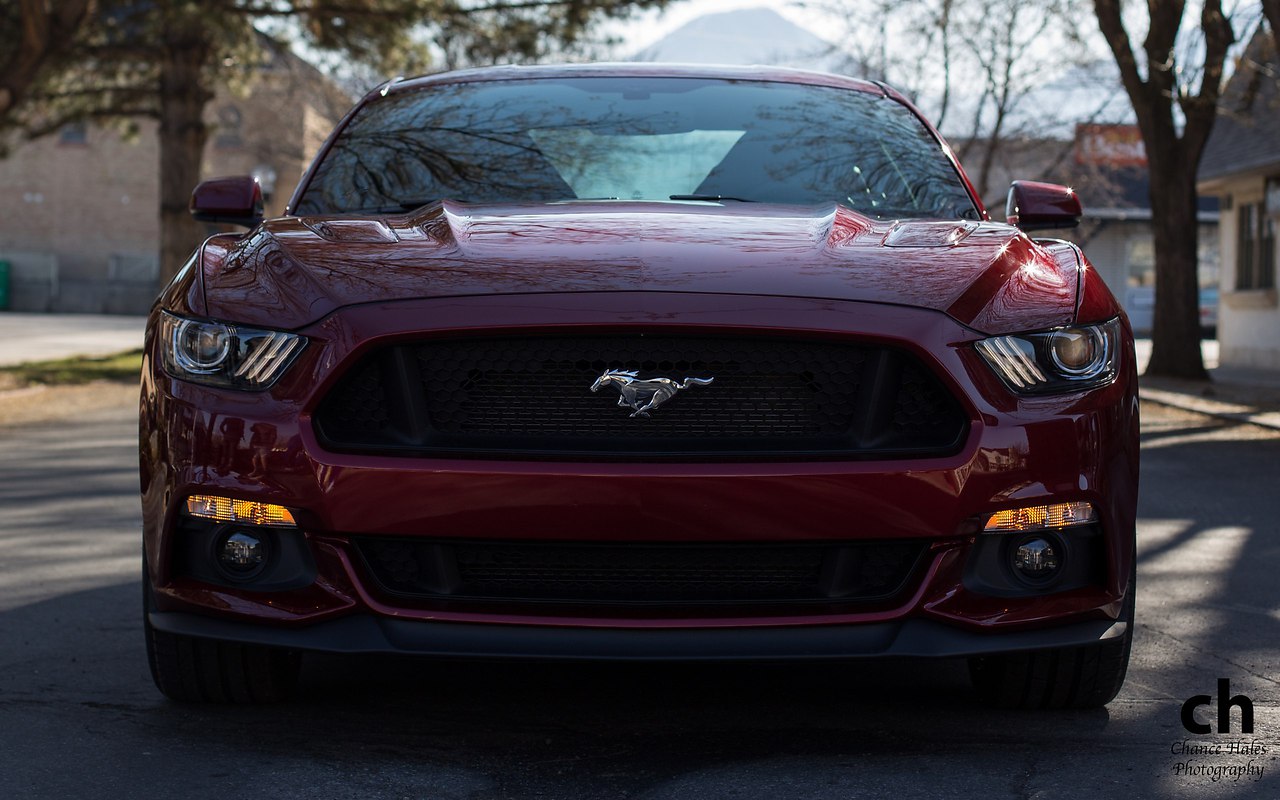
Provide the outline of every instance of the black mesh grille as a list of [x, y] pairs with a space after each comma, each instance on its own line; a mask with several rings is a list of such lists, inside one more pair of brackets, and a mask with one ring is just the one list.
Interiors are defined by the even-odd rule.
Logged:
[[[780, 339], [632, 335], [628, 336], [501, 338], [433, 341], [390, 348], [371, 355], [349, 372], [322, 404], [315, 420], [323, 441], [338, 449], [594, 455], [729, 456], [745, 454], [936, 454], [959, 446], [967, 420], [951, 395], [927, 370], [902, 351], [856, 344]], [[608, 370], [632, 370], [638, 379], [666, 378], [682, 387], [645, 416], [619, 404], [622, 392], [616, 385], [591, 386]]]
[[870, 542], [834, 545], [519, 543], [446, 542], [416, 539], [360, 538], [356, 543], [373, 575], [385, 590], [398, 594], [432, 599], [697, 604], [763, 601], [837, 602], [880, 600], [900, 593], [925, 545], [915, 542]]

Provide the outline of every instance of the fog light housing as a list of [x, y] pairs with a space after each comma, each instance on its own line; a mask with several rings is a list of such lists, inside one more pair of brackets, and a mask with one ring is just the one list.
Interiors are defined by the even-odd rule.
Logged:
[[226, 576], [235, 580], [250, 580], [265, 570], [270, 556], [270, 547], [267, 538], [250, 531], [236, 529], [219, 536], [215, 541], [215, 559], [220, 569]]
[[1037, 583], [1043, 583], [1053, 579], [1062, 568], [1063, 556], [1060, 547], [1050, 537], [1033, 536], [1016, 543], [1011, 550], [1012, 565], [1016, 574], [1025, 579]]
[[1102, 585], [1106, 575], [1105, 541], [1097, 507], [1088, 501], [1071, 501], [1005, 509], [980, 515], [970, 523], [981, 533], [975, 537], [965, 565], [964, 586], [975, 593], [999, 597], [1029, 597], [1065, 592], [1092, 585]]

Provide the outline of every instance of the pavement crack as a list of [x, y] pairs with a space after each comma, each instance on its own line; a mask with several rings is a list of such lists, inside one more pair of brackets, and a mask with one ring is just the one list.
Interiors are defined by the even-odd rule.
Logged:
[[135, 712], [144, 710], [142, 707], [133, 705], [110, 703], [106, 703], [91, 701], [82, 701], [80, 705], [97, 710], [109, 710], [118, 711]]

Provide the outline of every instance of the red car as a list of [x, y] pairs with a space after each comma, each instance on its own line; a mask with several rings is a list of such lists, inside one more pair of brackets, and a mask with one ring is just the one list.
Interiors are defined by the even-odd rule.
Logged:
[[1122, 310], [1076, 246], [1026, 232], [1075, 224], [1082, 212], [1071, 190], [1044, 184], [1013, 184], [1008, 223], [992, 223], [947, 145], [905, 98], [881, 84], [800, 71], [637, 65], [477, 69], [391, 83], [366, 96], [337, 128], [294, 194], [285, 217], [261, 220], [261, 195], [251, 178], [215, 179], [196, 188], [191, 211], [200, 219], [246, 224], [249, 232], [207, 239], [157, 302], [148, 326], [141, 405], [141, 485], [145, 524], [145, 620], [151, 669], [160, 691], [180, 701], [264, 702], [288, 695], [304, 651], [530, 659], [846, 659], [864, 657], [968, 657], [979, 695], [1002, 706], [1077, 707], [1106, 704], [1123, 684], [1132, 633], [1139, 419], [1131, 332]]

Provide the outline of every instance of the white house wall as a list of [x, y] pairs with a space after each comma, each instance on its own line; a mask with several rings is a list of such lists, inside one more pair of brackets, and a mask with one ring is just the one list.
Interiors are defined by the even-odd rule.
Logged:
[[1223, 366], [1275, 370], [1280, 370], [1280, 307], [1275, 289], [1235, 291], [1238, 209], [1242, 204], [1257, 203], [1263, 201], [1263, 180], [1257, 177], [1250, 178], [1226, 184], [1218, 193], [1232, 198], [1230, 209], [1224, 207], [1221, 213], [1222, 288], [1219, 323], [1220, 362]]

